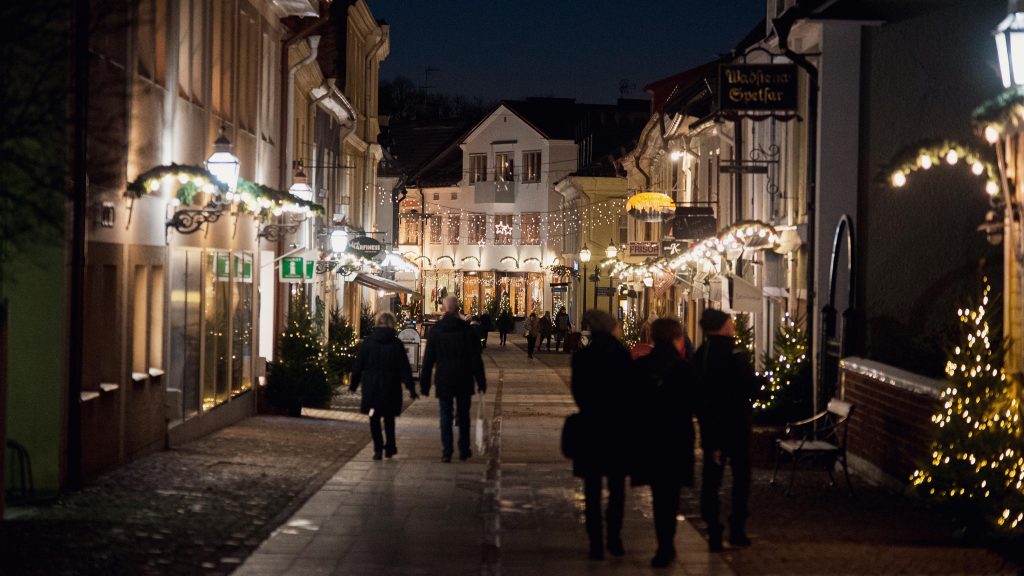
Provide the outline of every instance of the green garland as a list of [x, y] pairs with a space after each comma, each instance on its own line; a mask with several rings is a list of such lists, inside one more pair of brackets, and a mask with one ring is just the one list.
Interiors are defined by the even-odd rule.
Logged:
[[221, 182], [211, 173], [204, 168], [188, 165], [173, 164], [153, 167], [139, 175], [127, 185], [126, 195], [136, 199], [158, 190], [162, 184], [162, 180], [169, 177], [175, 179], [181, 185], [191, 184], [198, 187], [203, 187], [208, 184], [225, 193], [229, 192], [227, 186]]
[[880, 176], [886, 179], [893, 187], [900, 188], [906, 184], [908, 176], [920, 170], [928, 170], [933, 167], [959, 165], [962, 160], [975, 176], [986, 178], [986, 191], [990, 197], [998, 197], [1000, 192], [998, 172], [990, 151], [977, 149], [969, 145], [950, 140], [934, 140], [919, 141], [905, 148], [898, 153]]

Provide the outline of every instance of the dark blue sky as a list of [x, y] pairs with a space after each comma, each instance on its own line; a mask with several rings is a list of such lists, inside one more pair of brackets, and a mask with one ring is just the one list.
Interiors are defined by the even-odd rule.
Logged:
[[405, 76], [422, 86], [427, 66], [440, 69], [430, 75], [430, 85], [438, 92], [490, 99], [531, 96], [567, 96], [594, 103], [610, 103], [618, 96], [620, 79], [627, 79], [641, 91], [644, 84], [715, 58], [720, 53], [730, 50], [764, 15], [765, 0], [368, 0], [375, 17], [385, 19], [391, 26], [391, 53], [382, 66], [382, 78]]

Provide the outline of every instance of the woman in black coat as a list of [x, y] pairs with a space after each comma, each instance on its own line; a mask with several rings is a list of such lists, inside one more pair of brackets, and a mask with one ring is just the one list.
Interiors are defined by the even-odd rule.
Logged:
[[395, 327], [397, 322], [395, 316], [389, 312], [381, 312], [376, 318], [376, 327], [361, 345], [352, 371], [350, 389], [353, 393], [362, 385], [361, 413], [368, 414], [374, 449], [374, 460], [380, 460], [383, 452], [389, 458], [398, 453], [395, 438], [395, 417], [402, 411], [402, 383], [409, 391], [413, 400], [417, 398], [407, 355], [403, 343], [397, 338]]
[[613, 335], [617, 323], [608, 313], [591, 309], [584, 316], [584, 321], [592, 328], [591, 345], [576, 352], [572, 359], [571, 391], [578, 408], [582, 431], [581, 442], [573, 462], [573, 473], [584, 481], [586, 527], [590, 543], [590, 557], [595, 560], [603, 558], [604, 546], [601, 509], [602, 483], [606, 477], [609, 494], [607, 510], [607, 549], [610, 554], [620, 557], [624, 552], [621, 537], [625, 496], [625, 479], [630, 459], [629, 423], [624, 416], [628, 411], [623, 409], [623, 403], [630, 400], [630, 376], [631, 362], [628, 350]]
[[674, 542], [681, 486], [693, 486], [694, 472], [694, 433], [693, 420], [699, 395], [695, 376], [688, 362], [679, 356], [685, 344], [681, 324], [673, 319], [662, 318], [651, 323], [651, 335], [654, 347], [650, 354], [637, 360], [634, 364], [640, 404], [635, 409], [635, 426], [641, 437], [637, 438], [637, 460], [632, 468], [633, 485], [651, 484], [654, 521], [658, 546], [656, 554], [650, 563], [655, 567], [667, 567], [676, 557]]

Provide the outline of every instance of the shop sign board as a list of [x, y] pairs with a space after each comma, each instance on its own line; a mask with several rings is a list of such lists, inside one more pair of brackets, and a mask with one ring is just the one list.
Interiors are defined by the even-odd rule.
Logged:
[[379, 241], [373, 238], [366, 236], [360, 236], [349, 240], [348, 245], [348, 251], [358, 256], [368, 259], [373, 259], [383, 251], [383, 244]]
[[618, 293], [615, 287], [610, 287], [600, 286], [596, 288], [597, 296], [605, 296], [607, 297], [614, 296]]
[[719, 107], [721, 112], [755, 111], [791, 111], [797, 109], [798, 81], [796, 64], [724, 64], [720, 67], [719, 80]]
[[403, 342], [412, 372], [415, 374], [419, 372], [419, 354], [421, 338], [418, 332], [415, 328], [410, 327], [402, 330], [398, 333], [399, 340]]
[[563, 285], [552, 285], [551, 290], [552, 293], [566, 293], [567, 291], [567, 286]]
[[672, 224], [672, 235], [677, 240], [700, 240], [715, 235], [717, 223], [713, 208], [709, 206], [681, 206], [676, 208], [675, 215]]
[[659, 245], [657, 242], [637, 241], [628, 242], [629, 257], [657, 257], [659, 254]]
[[299, 256], [289, 256], [281, 259], [279, 270], [279, 282], [292, 283], [312, 282], [314, 278], [315, 274], [316, 259]]

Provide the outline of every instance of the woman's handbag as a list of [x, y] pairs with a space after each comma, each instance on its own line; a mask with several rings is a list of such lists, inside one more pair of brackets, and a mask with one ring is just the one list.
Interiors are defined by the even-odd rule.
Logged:
[[563, 428], [561, 438], [561, 450], [564, 456], [569, 459], [577, 459], [580, 455], [584, 441], [583, 419], [580, 413], [575, 413], [567, 416]]

